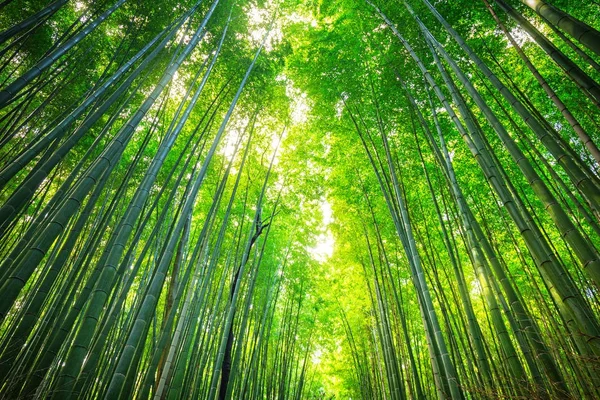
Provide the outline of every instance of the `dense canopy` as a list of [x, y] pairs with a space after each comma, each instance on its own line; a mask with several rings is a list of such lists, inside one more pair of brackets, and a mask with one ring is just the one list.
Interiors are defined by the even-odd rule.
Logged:
[[310, 0], [0, 0], [0, 399], [447, 399], [600, 399], [600, 5], [599, 1], [537, 0]]

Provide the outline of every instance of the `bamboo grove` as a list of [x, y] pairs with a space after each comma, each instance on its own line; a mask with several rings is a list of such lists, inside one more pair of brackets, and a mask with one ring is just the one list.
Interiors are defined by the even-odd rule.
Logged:
[[50, 398], [157, 399], [591, 399], [600, 398], [600, 24], [600, 5], [597, 1], [489, 0], [443, 2], [429, 0], [239, 1], [229, 0], [55, 0], [3, 0], [0, 7], [0, 399]]

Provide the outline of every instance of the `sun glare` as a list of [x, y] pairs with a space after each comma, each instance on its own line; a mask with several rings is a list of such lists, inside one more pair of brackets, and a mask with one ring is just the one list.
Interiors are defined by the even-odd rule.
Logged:
[[307, 122], [310, 113], [312, 108], [310, 101], [306, 93], [295, 87], [293, 83], [290, 79], [286, 79], [286, 96], [290, 99], [291, 103], [291, 117], [292, 123], [297, 124], [301, 124]]
[[[260, 8], [255, 5], [257, 4], [251, 4], [247, 7], [244, 10], [248, 18], [249, 28], [249, 34], [251, 41], [257, 45], [261, 43], [274, 15], [274, 10], [277, 8], [273, 1], [269, 1], [265, 4], [265, 8]], [[273, 50], [283, 39], [283, 33], [276, 21], [275, 21], [264, 44], [264, 51], [269, 52]]]
[[322, 233], [317, 236], [317, 240], [315, 246], [310, 249], [311, 254], [314, 259], [320, 262], [323, 262], [330, 258], [333, 254], [335, 243], [334, 237], [329, 228], [329, 226], [333, 221], [331, 204], [326, 199], [322, 199], [320, 206], [321, 207], [322, 221]]

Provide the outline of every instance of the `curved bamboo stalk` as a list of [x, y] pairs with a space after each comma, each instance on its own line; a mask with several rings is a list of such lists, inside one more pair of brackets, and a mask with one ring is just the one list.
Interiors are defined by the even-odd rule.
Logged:
[[521, 0], [522, 3], [528, 6], [541, 16], [545, 18], [551, 23], [569, 34], [600, 57], [600, 32], [556, 7], [542, 0]]

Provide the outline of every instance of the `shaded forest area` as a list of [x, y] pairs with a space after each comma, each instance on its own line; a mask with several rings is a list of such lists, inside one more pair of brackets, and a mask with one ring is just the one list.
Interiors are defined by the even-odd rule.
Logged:
[[600, 2], [557, 0], [393, 0], [153, 0], [0, 0], [0, 399], [418, 399], [599, 399], [600, 389]]

